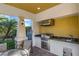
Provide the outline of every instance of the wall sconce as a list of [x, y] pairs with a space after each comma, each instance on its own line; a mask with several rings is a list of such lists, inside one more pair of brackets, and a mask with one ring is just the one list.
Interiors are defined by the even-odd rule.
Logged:
[[21, 24], [24, 25], [24, 21], [22, 21]]
[[25, 23], [22, 22], [21, 24], [23, 25]]

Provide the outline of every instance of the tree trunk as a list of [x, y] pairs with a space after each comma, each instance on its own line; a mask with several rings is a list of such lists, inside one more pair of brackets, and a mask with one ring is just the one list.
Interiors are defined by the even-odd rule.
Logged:
[[8, 26], [8, 29], [6, 33], [4, 39], [3, 37], [3, 41], [6, 39], [11, 29], [11, 25], [9, 28]]

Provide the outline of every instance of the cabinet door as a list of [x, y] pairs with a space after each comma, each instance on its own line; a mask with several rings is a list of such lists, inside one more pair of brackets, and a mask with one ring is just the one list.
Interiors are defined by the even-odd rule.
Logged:
[[54, 53], [57, 55], [62, 56], [63, 54], [63, 42], [57, 41], [55, 41], [54, 49]]
[[55, 42], [53, 40], [49, 40], [50, 50], [51, 53], [54, 53], [54, 46]]
[[59, 41], [54, 40], [50, 40], [50, 52], [55, 54], [58, 55], [62, 56], [63, 54], [63, 50], [62, 43]]
[[41, 38], [37, 37], [35, 37], [35, 46], [41, 48]]

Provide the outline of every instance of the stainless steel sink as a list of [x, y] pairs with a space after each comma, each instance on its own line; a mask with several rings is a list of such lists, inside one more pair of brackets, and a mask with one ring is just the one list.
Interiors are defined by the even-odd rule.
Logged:
[[64, 41], [68, 42], [72, 42], [74, 40], [70, 39], [67, 39]]

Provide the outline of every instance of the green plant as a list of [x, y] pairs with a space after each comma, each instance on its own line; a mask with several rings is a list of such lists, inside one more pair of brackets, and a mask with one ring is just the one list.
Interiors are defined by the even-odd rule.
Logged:
[[0, 36], [3, 36], [3, 40], [4, 40], [8, 37], [15, 37], [16, 35], [16, 27], [17, 23], [15, 19], [2, 18], [0, 18]]
[[7, 40], [3, 42], [7, 43], [7, 49], [9, 50], [10, 49], [14, 49], [15, 47], [15, 41], [13, 40]]

